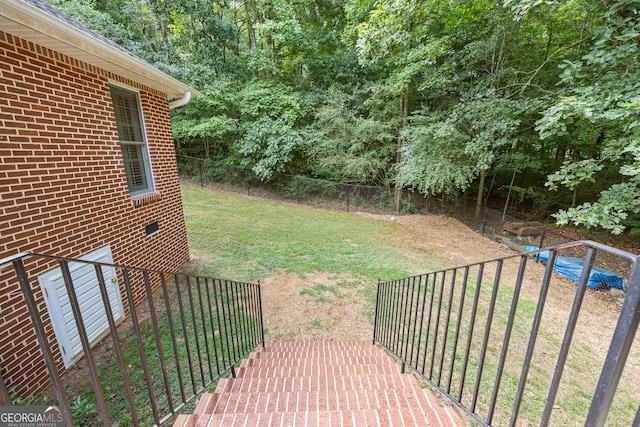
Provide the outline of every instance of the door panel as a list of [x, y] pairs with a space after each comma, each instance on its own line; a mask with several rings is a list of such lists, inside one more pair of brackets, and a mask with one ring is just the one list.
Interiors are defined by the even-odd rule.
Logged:
[[[42, 275], [38, 278], [45, 297], [45, 301], [62, 355], [65, 366], [70, 366], [82, 353], [82, 346], [64, 282], [61, 269], [57, 268]], [[69, 267], [83, 322], [90, 343], [94, 344], [107, 333], [109, 327], [94, 265], [77, 262], [71, 262]], [[113, 315], [116, 322], [124, 317], [124, 313], [115, 268], [101, 266]], [[83, 260], [113, 264], [110, 247], [106, 246], [81, 258]]]

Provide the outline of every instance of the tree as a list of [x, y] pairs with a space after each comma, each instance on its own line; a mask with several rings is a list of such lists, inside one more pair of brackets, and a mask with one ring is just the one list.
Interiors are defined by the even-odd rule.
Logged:
[[244, 156], [242, 163], [247, 166], [251, 166], [252, 170], [261, 180], [266, 181], [272, 178], [273, 174], [283, 172], [286, 164], [292, 160], [295, 152], [302, 143], [302, 138], [296, 130], [284, 119], [275, 119], [268, 117], [263, 117], [247, 125], [244, 133], [244, 137], [240, 142], [239, 153]]
[[[426, 30], [428, 26], [417, 25], [418, 22], [425, 22], [429, 3], [422, 0], [379, 0], [372, 3], [364, 21], [357, 24], [357, 49], [360, 62], [365, 65], [376, 65], [382, 68], [384, 77], [374, 88], [375, 97], [372, 101], [389, 102], [397, 105], [396, 119], [398, 124], [396, 159], [396, 164], [403, 163], [404, 146], [406, 142], [403, 130], [407, 125], [409, 115], [412, 110], [410, 101], [414, 78], [424, 70], [432, 68], [431, 64], [446, 52], [440, 39], [431, 39]], [[395, 201], [395, 208], [398, 213], [401, 208], [402, 184], [396, 180]], [[356, 2], [351, 10], [357, 11], [361, 6]]]
[[176, 110], [173, 114], [173, 134], [177, 144], [177, 153], [229, 162], [239, 158], [233, 143], [240, 131], [239, 113], [235, 107], [238, 95], [235, 91], [233, 82], [226, 79], [220, 79], [203, 90], [201, 94], [184, 107]]
[[640, 211], [640, 127], [637, 120], [640, 109], [640, 70], [636, 65], [640, 60], [640, 22], [638, 15], [639, 2], [612, 1], [604, 4], [593, 3], [603, 18], [599, 26], [594, 30], [593, 41], [588, 50], [581, 58], [563, 63], [561, 81], [563, 91], [553, 105], [546, 110], [537, 127], [542, 139], [562, 139], [569, 133], [576, 141], [571, 145], [572, 155], [555, 173], [550, 175], [547, 184], [553, 189], [562, 184], [572, 190], [582, 182], [592, 182], [606, 179], [599, 171], [616, 171], [607, 175], [607, 187], [595, 201], [588, 201], [578, 206], [559, 211], [554, 217], [560, 225], [571, 222], [588, 227], [602, 227], [618, 234], [630, 226], [633, 232], [639, 232], [637, 216]]
[[300, 95], [287, 86], [273, 82], [257, 80], [247, 85], [238, 95], [238, 106], [242, 123], [242, 137], [237, 144], [237, 152], [243, 156], [242, 163], [252, 167], [253, 171], [263, 180], [269, 180], [275, 172], [283, 172], [287, 164], [292, 161], [296, 152], [302, 143], [302, 139], [296, 127], [297, 122], [306, 115], [306, 109]]
[[314, 122], [306, 130], [305, 135], [304, 152], [309, 162], [312, 173], [317, 177], [343, 182], [382, 185], [388, 184], [387, 173], [395, 158], [395, 129], [387, 123], [371, 117], [364, 117], [358, 113], [358, 108], [350, 101], [354, 98], [336, 89], [329, 91], [327, 103], [317, 108]]
[[516, 143], [516, 135], [521, 123], [520, 116], [526, 116], [527, 101], [487, 96], [468, 100], [444, 111], [421, 111], [414, 116], [405, 134], [407, 141], [404, 160], [399, 166], [397, 179], [401, 184], [414, 187], [426, 194], [454, 193], [467, 190], [479, 175], [481, 182], [478, 193], [479, 206], [481, 206], [486, 172], [500, 160], [500, 151], [511, 148]]

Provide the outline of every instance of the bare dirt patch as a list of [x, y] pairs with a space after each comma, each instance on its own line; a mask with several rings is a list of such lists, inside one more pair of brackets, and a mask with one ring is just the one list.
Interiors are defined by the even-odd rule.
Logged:
[[365, 313], [367, 309], [360, 294], [363, 284], [360, 284], [345, 276], [329, 275], [325, 273], [313, 273], [301, 277], [295, 274], [282, 274], [270, 277], [261, 282], [262, 286], [263, 317], [267, 341], [317, 341], [340, 340], [366, 340], [372, 337], [372, 326]]

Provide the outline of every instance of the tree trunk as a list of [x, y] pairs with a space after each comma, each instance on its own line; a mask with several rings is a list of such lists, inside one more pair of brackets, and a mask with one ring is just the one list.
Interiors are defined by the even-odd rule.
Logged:
[[[398, 145], [396, 159], [396, 164], [401, 164], [403, 160], [403, 149], [406, 141], [402, 131], [406, 127], [409, 113], [409, 87], [407, 86], [401, 101], [401, 108], [402, 120], [399, 128]], [[395, 210], [396, 213], [400, 213], [401, 209], [402, 195], [402, 186], [398, 183], [396, 183], [394, 200]]]
[[256, 50], [257, 45], [256, 40], [255, 24], [257, 20], [257, 13], [256, 4], [255, 0], [247, 0], [245, 3], [245, 8], [247, 25], [247, 29], [249, 40], [249, 46], [250, 50]]
[[508, 193], [503, 212], [502, 221], [504, 223], [508, 206], [511, 192], [512, 186], [513, 186], [516, 174], [516, 171], [514, 170], [511, 182], [509, 188]]
[[486, 170], [482, 169], [480, 173], [480, 179], [475, 212], [475, 218], [476, 222], [480, 221], [482, 213], [483, 201], [484, 184], [485, 182]]

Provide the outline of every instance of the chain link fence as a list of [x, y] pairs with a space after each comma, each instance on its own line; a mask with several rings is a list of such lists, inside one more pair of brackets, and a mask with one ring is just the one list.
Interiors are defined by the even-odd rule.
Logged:
[[[262, 181], [251, 169], [209, 160], [180, 155], [177, 158], [180, 177], [209, 186], [218, 186], [254, 196], [280, 199], [340, 211], [361, 211], [375, 213], [395, 213], [395, 188], [349, 184], [286, 174], [275, 174], [270, 181]], [[425, 195], [403, 188], [402, 193], [400, 214], [429, 213], [441, 214], [456, 218], [481, 234], [494, 236], [516, 237], [515, 241], [535, 246], [564, 244], [576, 239], [542, 228], [541, 223], [524, 221], [490, 208], [484, 207], [479, 221], [475, 217], [475, 200], [471, 200], [465, 195]], [[540, 228], [540, 233], [535, 232], [534, 228]]]
[[[347, 211], [359, 211], [375, 213], [395, 213], [395, 188], [349, 184], [286, 174], [276, 174], [268, 181], [262, 181], [251, 169], [209, 160], [179, 155], [177, 159], [180, 176], [207, 186], [217, 185], [254, 196], [276, 198], [329, 209]], [[425, 213], [429, 212], [442, 213], [451, 216], [464, 216], [468, 210], [466, 204], [457, 198], [448, 198], [444, 196], [426, 196], [403, 188], [400, 213]]]
[[[254, 196], [280, 199], [340, 211], [361, 211], [375, 213], [395, 213], [395, 188], [349, 184], [286, 174], [275, 174], [270, 181], [262, 181], [251, 169], [209, 160], [180, 155], [177, 158], [180, 177], [209, 186], [218, 186]], [[490, 208], [484, 207], [479, 221], [475, 217], [475, 201], [464, 195], [425, 195], [403, 188], [402, 193], [400, 214], [429, 213], [441, 214], [456, 218], [481, 234], [509, 238], [513, 238], [514, 242], [540, 247], [566, 243], [576, 240], [571, 236], [553, 231], [537, 222], [524, 221]]]

